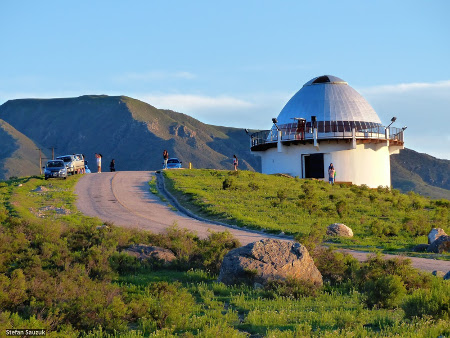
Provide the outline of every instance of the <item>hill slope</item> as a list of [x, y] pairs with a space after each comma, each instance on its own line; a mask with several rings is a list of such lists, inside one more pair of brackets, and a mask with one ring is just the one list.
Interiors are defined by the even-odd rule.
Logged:
[[109, 161], [114, 157], [117, 170], [153, 170], [162, 168], [162, 150], [167, 149], [171, 157], [179, 157], [187, 167], [190, 161], [194, 167], [232, 169], [231, 157], [235, 152], [241, 159], [241, 169], [258, 170], [260, 165], [257, 158], [251, 156], [248, 144], [248, 137], [242, 129], [219, 127], [207, 125], [186, 115], [166, 110], [160, 110], [146, 103], [124, 96], [82, 96], [77, 98], [49, 99], [44, 100], [34, 99], [11, 100], [0, 106], [0, 117], [33, 140], [46, 147], [57, 146], [56, 154], [84, 153], [91, 164], [94, 164], [94, 153], [98, 152], [103, 155], [103, 169], [107, 169]]
[[399, 154], [391, 156], [391, 167], [392, 183], [393, 187], [403, 192], [414, 191], [417, 193], [434, 198], [443, 198], [450, 199], [450, 160], [438, 159], [426, 154], [420, 153], [410, 149], [404, 149]]
[[[37, 174], [39, 173], [39, 159], [38, 146], [27, 137], [18, 131], [8, 123], [0, 119], [0, 179], [7, 179], [13, 176], [27, 176]], [[46, 151], [43, 151], [43, 157], [45, 157]]]

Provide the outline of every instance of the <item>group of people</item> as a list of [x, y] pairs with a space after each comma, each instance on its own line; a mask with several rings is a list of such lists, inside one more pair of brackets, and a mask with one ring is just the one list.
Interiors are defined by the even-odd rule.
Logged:
[[[97, 173], [101, 173], [101, 168], [102, 154], [98, 153], [95, 153], [96, 160], [97, 164]], [[112, 159], [109, 166], [110, 170], [110, 172], [115, 172], [115, 159]]]

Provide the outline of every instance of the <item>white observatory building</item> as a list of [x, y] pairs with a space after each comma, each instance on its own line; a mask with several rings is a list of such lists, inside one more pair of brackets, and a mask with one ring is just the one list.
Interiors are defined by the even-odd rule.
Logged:
[[364, 184], [372, 188], [380, 186], [391, 186], [390, 163], [390, 156], [404, 148], [403, 133], [406, 127], [400, 129], [391, 127], [396, 118], [392, 118], [391, 122], [387, 127], [383, 126], [377, 114], [368, 102], [355, 90], [344, 81], [334, 76], [324, 75], [310, 80], [291, 98], [276, 118], [272, 119], [273, 125], [272, 129], [251, 134], [251, 150], [253, 154], [261, 157], [262, 173], [269, 174], [282, 173], [301, 178], [312, 178], [328, 180], [328, 167], [332, 162], [336, 172], [336, 182], [346, 182], [358, 185]]

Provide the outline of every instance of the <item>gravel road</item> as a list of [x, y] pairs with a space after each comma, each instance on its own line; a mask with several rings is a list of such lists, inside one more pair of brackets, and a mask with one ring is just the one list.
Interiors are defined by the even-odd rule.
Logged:
[[[220, 231], [229, 230], [243, 245], [269, 237], [275, 237], [266, 234], [236, 229], [200, 221], [187, 216], [179, 211], [173, 211], [167, 203], [161, 202], [159, 198], [150, 192], [148, 182], [155, 173], [146, 171], [122, 171], [110, 173], [96, 173], [84, 175], [79, 181], [74, 192], [78, 195], [77, 208], [86, 215], [100, 218], [104, 221], [111, 222], [118, 226], [131, 227], [147, 230], [157, 233], [164, 233], [168, 227], [176, 223], [181, 227], [195, 231], [201, 238], [205, 238], [209, 231]], [[445, 272], [450, 271], [450, 262], [420, 258], [410, 258], [413, 266], [421, 270], [432, 272], [436, 270]], [[361, 261], [367, 260], [367, 253], [343, 249]], [[385, 258], [392, 258], [397, 256], [387, 254]]]

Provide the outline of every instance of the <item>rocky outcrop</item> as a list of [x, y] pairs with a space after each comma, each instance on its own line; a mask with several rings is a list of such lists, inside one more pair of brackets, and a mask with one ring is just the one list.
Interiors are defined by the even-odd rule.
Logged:
[[329, 236], [349, 237], [353, 237], [353, 233], [352, 229], [345, 225], [346, 224], [335, 223], [328, 226], [326, 234]]
[[230, 251], [224, 258], [219, 276], [218, 281], [228, 285], [243, 283], [252, 284], [258, 283], [264, 285], [273, 280], [285, 280], [288, 278], [311, 282], [317, 285], [322, 285], [322, 276], [316, 267], [305, 246], [293, 241], [284, 241], [272, 239], [264, 239]]
[[164, 248], [145, 245], [141, 244], [130, 247], [123, 251], [124, 252], [139, 259], [141, 261], [147, 260], [152, 261], [162, 262], [164, 265], [168, 265], [176, 259], [176, 257], [172, 251]]
[[450, 236], [444, 235], [437, 237], [437, 239], [431, 244], [430, 244], [427, 250], [429, 252], [437, 253], [450, 252]]
[[428, 235], [428, 244], [432, 244], [437, 238], [443, 235], [447, 235], [443, 229], [439, 228], [433, 228]]

